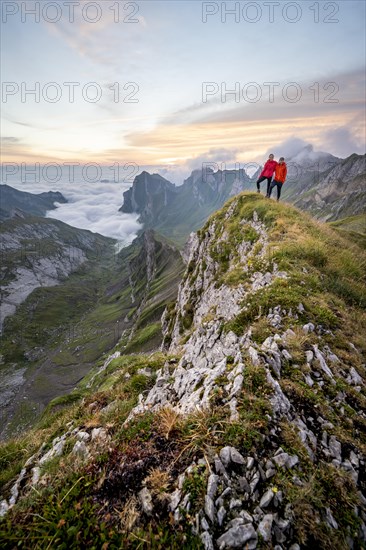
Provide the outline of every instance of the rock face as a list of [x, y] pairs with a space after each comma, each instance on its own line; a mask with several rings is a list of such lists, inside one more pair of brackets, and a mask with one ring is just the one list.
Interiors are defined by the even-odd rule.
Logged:
[[16, 217], [26, 217], [27, 215], [40, 216], [44, 216], [46, 212], [55, 208], [55, 202], [62, 203], [67, 202], [61, 193], [57, 192], [47, 192], [35, 195], [31, 193], [20, 191], [5, 184], [0, 186], [1, 205], [0, 210], [0, 221]]
[[296, 186], [296, 194], [294, 187], [289, 191], [289, 196], [296, 206], [309, 212], [322, 221], [332, 221], [351, 216], [364, 213], [366, 204], [365, 194], [366, 178], [366, 156], [354, 154], [345, 159], [331, 162], [329, 167], [325, 168], [321, 163], [315, 170], [308, 167], [304, 170], [299, 182]]
[[2, 256], [2, 265], [1, 269], [2, 287], [0, 310], [0, 331], [6, 317], [12, 315], [20, 304], [38, 287], [48, 287], [57, 285], [86, 261], [88, 256], [97, 255], [102, 242], [111, 244], [111, 240], [84, 230], [73, 228], [55, 220], [28, 217], [23, 219], [9, 220], [0, 224], [0, 244]]
[[236, 171], [225, 170], [214, 172], [208, 167], [200, 170], [194, 170], [189, 178], [184, 181], [183, 185], [177, 187], [158, 175], [145, 172], [136, 177], [132, 187], [124, 193], [124, 202], [120, 210], [124, 212], [135, 212], [140, 213], [140, 222], [145, 224], [145, 228], [152, 228], [181, 245], [185, 242], [190, 232], [200, 227], [210, 214], [222, 206], [227, 199], [245, 189], [249, 189], [252, 184], [250, 178], [243, 169]]
[[139, 220], [150, 227], [154, 221], [158, 220], [164, 207], [170, 205], [174, 198], [176, 193], [176, 189], [174, 185], [164, 178], [157, 174], [152, 174], [144, 171], [134, 179], [132, 187], [123, 194], [124, 201], [120, 211], [127, 213], [140, 213]]

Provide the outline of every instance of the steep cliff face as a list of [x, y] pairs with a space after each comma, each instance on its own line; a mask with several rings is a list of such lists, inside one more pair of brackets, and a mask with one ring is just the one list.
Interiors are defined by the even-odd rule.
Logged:
[[149, 226], [160, 217], [161, 211], [173, 201], [177, 190], [173, 184], [158, 174], [152, 174], [144, 171], [134, 179], [132, 187], [123, 194], [124, 201], [120, 211], [127, 213], [140, 213], [139, 220]]
[[[54, 425], [48, 415], [41, 427], [46, 446], [38, 446], [32, 433], [26, 441], [34, 441], [27, 452], [4, 470], [5, 487], [0, 509], [5, 518], [2, 526], [5, 541], [11, 533], [12, 541], [30, 541], [36, 529], [44, 537], [96, 545], [107, 543], [113, 548], [123, 547], [192, 548], [218, 549], [233, 548], [337, 548], [361, 548], [366, 542], [365, 430], [366, 426], [365, 355], [366, 304], [364, 252], [329, 228], [285, 204], [268, 201], [255, 194], [243, 194], [233, 198], [193, 236], [187, 249], [188, 261], [176, 301], [168, 305], [162, 318], [164, 340], [161, 353], [122, 357], [118, 348], [84, 384], [83, 399], [74, 410], [64, 410]], [[25, 510], [20, 506], [34, 486], [38, 494]], [[10, 476], [16, 465], [21, 474], [16, 478]], [[43, 487], [52, 482], [52, 495]], [[49, 472], [57, 470], [57, 479], [52, 479]]]
[[250, 187], [251, 181], [245, 170], [233, 171], [227, 170], [214, 172], [208, 168], [193, 171], [190, 177], [186, 179], [182, 185], [177, 187], [157, 175], [151, 175], [145, 172], [135, 178], [134, 184], [124, 195], [124, 203], [121, 210], [125, 212], [137, 212], [141, 214], [139, 219], [148, 228], [152, 228], [174, 241], [180, 246], [184, 244], [190, 232], [202, 226], [210, 214], [222, 206], [228, 198]]

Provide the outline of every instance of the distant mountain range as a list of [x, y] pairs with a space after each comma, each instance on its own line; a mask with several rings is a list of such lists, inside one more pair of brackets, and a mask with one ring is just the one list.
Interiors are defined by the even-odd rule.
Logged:
[[[140, 222], [147, 228], [152, 228], [175, 241], [179, 246], [183, 246], [190, 232], [198, 229], [214, 211], [220, 208], [228, 198], [246, 190], [256, 190], [255, 184], [260, 172], [261, 168], [251, 177], [242, 169], [238, 171], [228, 170], [214, 172], [209, 170], [194, 170], [181, 186], [176, 186], [157, 174], [142, 173], [136, 177], [131, 188], [124, 193], [124, 201], [120, 211], [128, 213], [138, 213]], [[354, 154], [346, 159], [341, 159], [330, 154], [321, 152], [314, 152], [312, 146], [307, 146], [287, 161], [289, 171], [287, 180], [283, 189], [283, 199], [310, 213], [323, 221], [332, 221], [364, 212], [366, 203], [366, 177], [365, 156]]]

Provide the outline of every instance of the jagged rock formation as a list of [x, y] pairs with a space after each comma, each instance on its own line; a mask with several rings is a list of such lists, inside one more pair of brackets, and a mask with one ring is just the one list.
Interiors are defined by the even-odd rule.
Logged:
[[[213, 550], [229, 548], [322, 549], [362, 548], [366, 542], [365, 429], [366, 425], [365, 354], [366, 302], [364, 272], [365, 256], [362, 250], [295, 209], [263, 199], [255, 193], [232, 198], [190, 241], [188, 261], [175, 304], [168, 306], [162, 318], [164, 337], [162, 354], [122, 357], [117, 349], [94, 373], [88, 391], [75, 411], [65, 412], [64, 421], [49, 429], [46, 423], [47, 445], [32, 445], [26, 461], [18, 462], [19, 477], [9, 477], [1, 500], [4, 540], [12, 534], [12, 545], [20, 540], [29, 542], [35, 530], [48, 538], [86, 545], [107, 543], [112, 547], [202, 548]], [[34, 487], [38, 492], [26, 511], [19, 505]], [[53, 481], [48, 471], [56, 465], [59, 478]], [[52, 495], [44, 488], [52, 482]], [[88, 517], [98, 518], [90, 524]]]
[[145, 172], [135, 178], [133, 185], [124, 195], [124, 201], [121, 211], [126, 212], [136, 212], [141, 214], [139, 220], [146, 227], [150, 227], [181, 245], [183, 245], [189, 233], [201, 227], [211, 213], [221, 207], [228, 198], [250, 188], [251, 180], [243, 168], [238, 171], [228, 170], [214, 172], [209, 167], [199, 170], [194, 170], [189, 178], [184, 181], [183, 185], [177, 187], [156, 174], [152, 175]]
[[1, 205], [0, 210], [0, 221], [16, 217], [26, 217], [27, 215], [38, 216], [44, 216], [46, 212], [55, 208], [55, 202], [62, 203], [68, 202], [66, 200], [60, 192], [46, 192], [39, 194], [34, 194], [17, 190], [5, 184], [0, 186], [0, 201]]
[[127, 213], [140, 213], [140, 220], [148, 226], [152, 225], [154, 221], [158, 220], [164, 207], [169, 206], [174, 199], [176, 192], [175, 186], [170, 182], [158, 174], [151, 174], [145, 171], [135, 177], [132, 187], [123, 193], [124, 201], [120, 211]]

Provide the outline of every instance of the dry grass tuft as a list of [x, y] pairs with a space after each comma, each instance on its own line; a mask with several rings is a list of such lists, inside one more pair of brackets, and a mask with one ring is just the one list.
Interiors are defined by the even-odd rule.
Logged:
[[171, 435], [181, 432], [182, 423], [182, 419], [181, 414], [168, 405], [158, 411], [157, 415], [157, 419], [159, 424], [159, 428], [163, 434], [166, 439], [169, 439]]
[[102, 424], [102, 422], [99, 413], [96, 413], [96, 414], [84, 422], [85, 428], [97, 428], [101, 426]]
[[223, 429], [223, 424], [228, 422], [215, 418], [216, 414], [214, 409], [209, 410], [198, 410], [187, 417], [181, 439], [184, 446], [179, 455], [178, 459], [184, 454], [191, 456], [210, 456], [214, 454], [212, 451], [212, 446], [216, 444], [218, 436], [224, 433]]
[[170, 484], [170, 477], [167, 471], [163, 471], [158, 468], [154, 468], [150, 470], [149, 475], [145, 478], [144, 483], [150, 491], [152, 495], [157, 497], [160, 500], [164, 500], [168, 492]]
[[288, 344], [289, 350], [294, 362], [301, 364], [305, 361], [305, 349], [307, 344], [310, 344], [311, 337], [303, 331], [302, 327], [297, 326], [292, 328], [294, 335], [289, 334], [286, 338], [286, 343]]
[[122, 530], [127, 532], [131, 532], [134, 528], [140, 516], [138, 509], [138, 502], [135, 496], [133, 496], [127, 500], [123, 507], [121, 511], [115, 509], [119, 517]]

